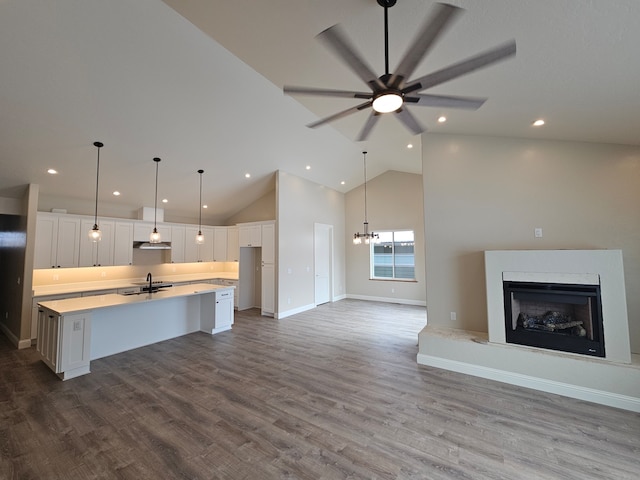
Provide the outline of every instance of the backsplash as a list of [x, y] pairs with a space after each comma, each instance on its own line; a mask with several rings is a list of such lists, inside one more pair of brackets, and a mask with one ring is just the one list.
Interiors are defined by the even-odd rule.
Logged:
[[169, 263], [150, 265], [116, 266], [100, 267], [41, 269], [33, 270], [33, 286], [38, 286], [86, 282], [129, 279], [144, 279], [150, 271], [154, 278], [162, 279], [163, 276], [180, 275], [200, 273], [223, 272], [227, 273], [238, 272], [238, 262], [200, 262], [196, 263]]

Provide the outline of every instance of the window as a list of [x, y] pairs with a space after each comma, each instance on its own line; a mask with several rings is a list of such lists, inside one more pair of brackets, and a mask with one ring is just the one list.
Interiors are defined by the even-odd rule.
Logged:
[[377, 232], [379, 235], [379, 242], [371, 244], [371, 279], [388, 279], [415, 280], [414, 232], [406, 230], [404, 231], [397, 231]]

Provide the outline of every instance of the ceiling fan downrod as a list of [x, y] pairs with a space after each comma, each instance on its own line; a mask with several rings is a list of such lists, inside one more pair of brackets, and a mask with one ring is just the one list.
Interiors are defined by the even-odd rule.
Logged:
[[388, 9], [396, 4], [396, 0], [377, 0], [377, 3], [384, 8], [384, 31], [385, 53], [385, 78], [388, 78], [390, 76], [389, 65], [389, 47], [388, 24]]

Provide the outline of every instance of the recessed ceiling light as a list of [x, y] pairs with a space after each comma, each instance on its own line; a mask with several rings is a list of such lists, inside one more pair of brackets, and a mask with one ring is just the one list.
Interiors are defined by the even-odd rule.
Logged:
[[308, 164], [305, 168], [307, 169], [305, 170], [310, 170], [311, 168], [310, 164], [309, 166]]
[[56, 170], [51, 168], [47, 170], [47, 173], [51, 174], [54, 175], [52, 174], [56, 174], [59, 172]]
[[535, 126], [543, 126], [545, 123], [545, 121], [541, 119], [537, 119], [539, 120], [534, 121], [532, 125]]
[[441, 123], [443, 123], [447, 121], [447, 118], [445, 116], [441, 116], [438, 118], [438, 122]]
[[407, 147], [408, 149], [412, 149], [413, 148], [413, 144], [408, 144]]
[[164, 198], [166, 199], [162, 199], [162, 203], [168, 203], [168, 199]]
[[245, 176], [245, 178], [250, 178], [251, 176], [251, 174], [250, 173], [246, 173]]
[[341, 185], [345, 185], [346, 182], [345, 181], [341, 181]]
[[118, 191], [114, 191], [113, 194], [115, 196], [119, 196], [122, 194]]
[[206, 204], [202, 206], [203, 209], [207, 209], [208, 208], [208, 204], [207, 206]]

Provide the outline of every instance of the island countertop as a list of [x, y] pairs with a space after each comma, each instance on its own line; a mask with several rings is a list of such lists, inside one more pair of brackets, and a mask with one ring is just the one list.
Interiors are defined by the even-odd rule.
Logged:
[[230, 286], [216, 285], [204, 283], [193, 284], [171, 287], [165, 290], [153, 293], [144, 293], [133, 295], [109, 294], [65, 299], [41, 302], [39, 305], [62, 315], [124, 305], [137, 304], [179, 297], [209, 293], [220, 290], [234, 289], [236, 287]]

